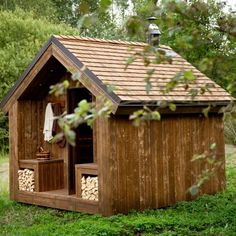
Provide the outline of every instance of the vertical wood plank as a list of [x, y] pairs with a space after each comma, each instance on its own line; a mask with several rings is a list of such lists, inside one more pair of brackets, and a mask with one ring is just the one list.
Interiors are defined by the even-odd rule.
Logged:
[[175, 182], [174, 180], [175, 188], [175, 200], [178, 201], [184, 198], [182, 195], [183, 189], [182, 191], [183, 185], [183, 180], [182, 176], [183, 166], [182, 161], [183, 157], [182, 148], [183, 144], [182, 139], [183, 141], [182, 135], [183, 133], [182, 132], [181, 117], [179, 116], [177, 117], [176, 118], [176, 122], [174, 122], [175, 135], [173, 144], [175, 148], [175, 157], [173, 158], [175, 173]]
[[[201, 138], [200, 134], [201, 130], [201, 120], [203, 115], [197, 114], [196, 117], [196, 119], [193, 119], [192, 123], [193, 131], [192, 145], [193, 145], [192, 159], [197, 155], [201, 154], [201, 142], [200, 138]], [[198, 176], [199, 176], [201, 170], [200, 169], [200, 165], [199, 161], [195, 160], [196, 161], [191, 161], [191, 173], [190, 171], [191, 179], [191, 185], [192, 187], [195, 183], [196, 184]], [[199, 194], [194, 195], [196, 196], [191, 195], [191, 199], [192, 199], [196, 198]]]
[[38, 118], [37, 107], [37, 101], [32, 101], [31, 106], [31, 114], [32, 112], [31, 121], [31, 146], [31, 159], [34, 159], [35, 157], [36, 151], [37, 153], [37, 148], [39, 144], [38, 137], [38, 132], [39, 134], [38, 128], [37, 121], [39, 117]]
[[213, 174], [212, 183], [212, 192], [215, 193], [220, 190], [223, 190], [225, 187], [225, 155], [224, 157], [225, 150], [224, 141], [223, 143], [224, 137], [223, 118], [224, 117], [220, 114], [218, 114], [218, 115], [213, 118], [215, 119], [212, 119], [212, 133], [214, 134], [214, 138], [216, 145], [216, 155], [215, 160], [218, 162], [220, 162], [220, 164], [218, 168], [217, 167], [214, 176]]
[[165, 205], [164, 183], [164, 179], [163, 164], [164, 160], [162, 159], [164, 158], [163, 151], [163, 115], [162, 118], [160, 122], [155, 122], [153, 123], [158, 124], [156, 129], [155, 134], [152, 140], [154, 142], [155, 140], [155, 149], [156, 155], [155, 153], [156, 159], [156, 176], [157, 180], [156, 184], [157, 192], [157, 204], [156, 202], [157, 207], [161, 207]]
[[[137, 154], [137, 147], [139, 144], [137, 141], [138, 129], [132, 125], [132, 122], [128, 120], [127, 116], [122, 122], [124, 126], [125, 134], [125, 146], [126, 152], [125, 150], [126, 176], [127, 176], [126, 181], [126, 197], [127, 201], [126, 212], [130, 211], [132, 209], [138, 209], [140, 205], [139, 202], [139, 186], [138, 182], [139, 176], [139, 170]], [[129, 170], [132, 168], [132, 171]]]
[[[129, 166], [128, 169], [130, 170], [132, 167], [132, 171], [128, 171], [130, 172], [131, 178], [130, 184], [128, 186], [128, 191], [131, 192], [132, 196], [130, 204], [132, 207], [132, 209], [140, 209], [140, 204], [139, 197], [140, 195], [139, 182], [140, 175], [139, 168], [138, 150], [139, 142], [137, 138], [138, 138], [138, 131], [137, 127], [133, 126], [132, 122], [130, 120], [129, 123], [129, 128], [130, 130], [129, 135], [129, 139], [130, 151], [129, 153], [131, 157], [131, 161]], [[130, 191], [130, 190], [132, 186], [132, 191]]]
[[126, 155], [126, 151], [129, 151], [125, 149], [126, 145], [126, 133], [124, 125], [125, 121], [125, 120], [119, 118], [119, 123], [117, 127], [116, 128], [117, 138], [117, 142], [119, 149], [117, 154], [119, 159], [118, 163], [119, 167], [118, 169], [119, 173], [119, 199], [120, 197], [119, 206], [121, 212], [127, 212], [127, 204], [126, 197], [127, 185], [126, 178], [127, 172]]
[[10, 150], [9, 157], [9, 181], [10, 199], [13, 200], [17, 200], [18, 184], [18, 168], [19, 170], [18, 161], [18, 148], [19, 144], [18, 127], [19, 118], [18, 111], [18, 103], [16, 102], [11, 108], [9, 111], [9, 134]]
[[142, 211], [145, 207], [145, 194], [146, 196], [145, 190], [146, 192], [145, 185], [145, 169], [144, 171], [145, 165], [145, 157], [144, 150], [145, 152], [144, 139], [144, 124], [142, 124], [138, 129], [138, 137], [139, 145], [138, 149], [139, 167], [139, 180], [140, 198], [140, 208]]
[[169, 163], [168, 150], [169, 144], [168, 146], [169, 135], [171, 135], [172, 134], [168, 133], [168, 121], [167, 119], [163, 119], [162, 122], [163, 141], [162, 145], [163, 145], [162, 153], [163, 159], [163, 193], [165, 197], [164, 201], [164, 205], [167, 206], [169, 203], [169, 183], [168, 168]]
[[[115, 119], [113, 119], [113, 115], [108, 121], [109, 123], [110, 137], [110, 156], [111, 174], [112, 181], [111, 182], [111, 191], [113, 195], [112, 198], [112, 210], [114, 213], [118, 213], [119, 207], [118, 208], [119, 198], [119, 185], [118, 166], [118, 162], [116, 152], [117, 154], [117, 143], [116, 134], [117, 136], [116, 130], [116, 126], [117, 124]], [[97, 134], [96, 137], [97, 139]]]
[[98, 181], [99, 203], [99, 212], [104, 215], [111, 215], [112, 213], [112, 202], [111, 195], [112, 197], [111, 188], [110, 189], [111, 185], [112, 178], [111, 180], [112, 173], [111, 175], [110, 156], [110, 149], [109, 124], [107, 119], [100, 118], [96, 120], [98, 121], [98, 122], [97, 139], [96, 137], [97, 145], [97, 150], [98, 172]]
[[[18, 158], [19, 160], [24, 159], [25, 155], [25, 148], [24, 141], [25, 143], [24, 128], [24, 116], [23, 107], [24, 105], [22, 101], [19, 101], [18, 104], [18, 114], [17, 112], [18, 120], [17, 128], [18, 134], [18, 138], [19, 142], [23, 145], [19, 145], [18, 150]], [[11, 119], [9, 119], [9, 124], [11, 123]]]
[[176, 122], [177, 121], [171, 118], [168, 118], [168, 132], [170, 135], [169, 134], [168, 145], [168, 151], [167, 149], [168, 157], [168, 165], [169, 163], [168, 173], [169, 179], [168, 177], [169, 185], [169, 203], [167, 204], [174, 204], [175, 202], [175, 172], [174, 165], [176, 157], [176, 146], [177, 144], [175, 142], [176, 134], [177, 132], [174, 125]]
[[24, 123], [25, 125], [23, 130], [25, 133], [24, 132], [25, 137], [24, 141], [25, 151], [25, 157], [24, 155], [23, 159], [31, 159], [33, 158], [32, 153], [32, 144], [31, 146], [32, 138], [32, 126], [31, 119], [32, 115], [31, 110], [31, 101], [24, 101], [24, 108], [23, 106], [24, 114]]

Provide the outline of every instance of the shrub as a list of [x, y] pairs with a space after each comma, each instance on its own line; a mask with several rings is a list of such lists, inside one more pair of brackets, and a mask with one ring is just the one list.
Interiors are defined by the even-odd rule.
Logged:
[[236, 145], [236, 119], [235, 119], [231, 116], [226, 116], [225, 118], [224, 127], [225, 139], [226, 143], [232, 144]]
[[[70, 27], [70, 26], [63, 24], [53, 24], [47, 19], [35, 19], [33, 13], [29, 12], [25, 12], [20, 9], [13, 11], [8, 11], [4, 10], [0, 11], [0, 81], [0, 101], [9, 90], [31, 61], [34, 56], [52, 34], [63, 34], [78, 35], [79, 31]], [[0, 149], [5, 149], [8, 142], [8, 134], [6, 120], [2, 113], [0, 116]]]

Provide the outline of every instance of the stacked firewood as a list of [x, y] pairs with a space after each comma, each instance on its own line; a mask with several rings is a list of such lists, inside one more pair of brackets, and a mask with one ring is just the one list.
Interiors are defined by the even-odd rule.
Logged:
[[35, 190], [35, 186], [34, 171], [29, 169], [24, 169], [22, 170], [18, 170], [18, 176], [19, 186], [19, 190], [24, 191], [34, 192]]
[[93, 177], [89, 176], [87, 177], [83, 176], [81, 180], [81, 197], [84, 199], [98, 201], [98, 177]]

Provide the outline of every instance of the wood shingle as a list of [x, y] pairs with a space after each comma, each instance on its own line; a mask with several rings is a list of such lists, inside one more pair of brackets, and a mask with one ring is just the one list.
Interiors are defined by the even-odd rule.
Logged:
[[[155, 101], [192, 102], [205, 102], [228, 101], [232, 99], [227, 92], [218, 85], [203, 74], [184, 59], [182, 57], [175, 53], [171, 64], [152, 64], [147, 67], [145, 67], [141, 57], [136, 60], [126, 68], [127, 59], [132, 56], [137, 52], [142, 52], [147, 45], [144, 43], [134, 43], [108, 40], [104, 40], [76, 37], [56, 36], [60, 43], [62, 44], [98, 77], [105, 85], [111, 85], [116, 95], [118, 95], [122, 102], [133, 101], [140, 101], [144, 102]], [[171, 92], [167, 93], [163, 92], [167, 83], [180, 71], [192, 71], [194, 75], [197, 79], [188, 86], [190, 87], [186, 90], [183, 83], [176, 86]], [[151, 68], [155, 70], [151, 78], [152, 89], [148, 95], [145, 88], [146, 84], [145, 79], [147, 76], [147, 70]], [[204, 93], [194, 97], [191, 96], [190, 89], [200, 89], [207, 84], [211, 88]], [[172, 50], [168, 47], [162, 46], [159, 48], [163, 49]], [[151, 59], [154, 59], [152, 55]]]

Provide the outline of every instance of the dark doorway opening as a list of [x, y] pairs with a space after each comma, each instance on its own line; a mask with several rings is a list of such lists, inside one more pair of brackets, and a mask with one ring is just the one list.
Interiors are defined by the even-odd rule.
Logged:
[[[91, 128], [86, 124], [82, 124], [75, 130], [76, 134], [76, 146], [71, 146], [71, 144], [69, 148], [68, 169], [68, 186], [69, 194], [75, 194], [75, 164], [92, 163], [93, 163], [93, 132]], [[68, 114], [69, 114], [75, 111], [74, 110], [78, 105], [78, 104], [81, 100], [85, 99], [89, 102], [92, 102], [92, 94], [85, 88], [74, 88], [72, 89], [68, 89], [67, 97], [68, 105]]]

